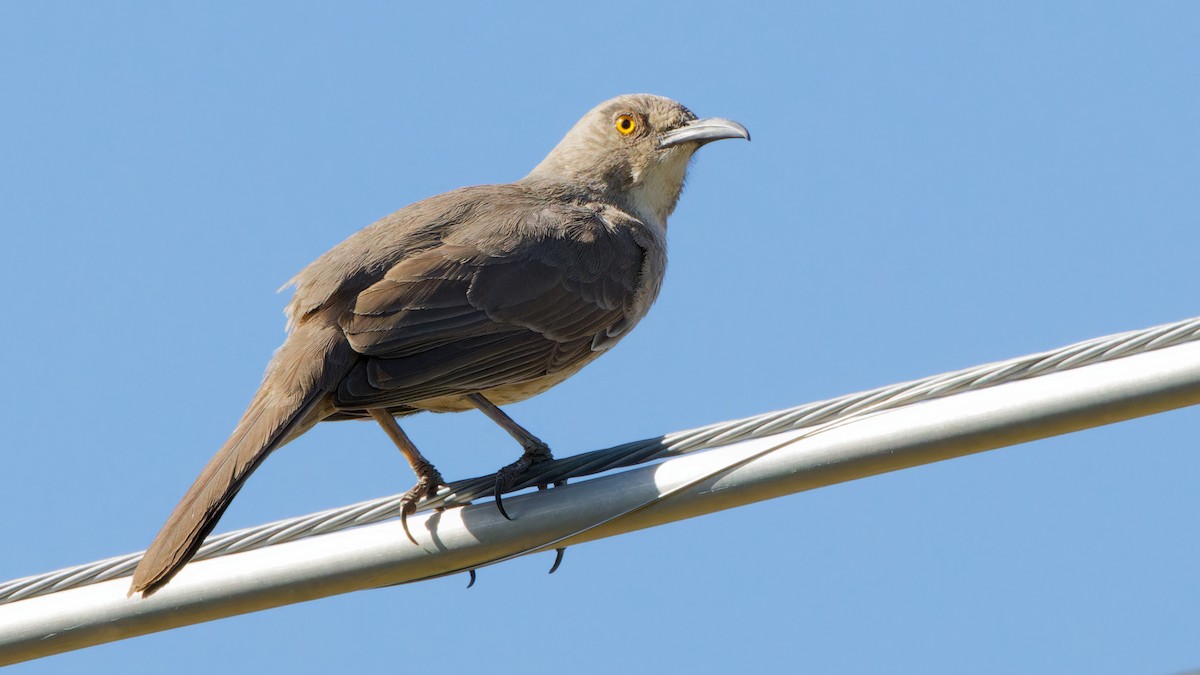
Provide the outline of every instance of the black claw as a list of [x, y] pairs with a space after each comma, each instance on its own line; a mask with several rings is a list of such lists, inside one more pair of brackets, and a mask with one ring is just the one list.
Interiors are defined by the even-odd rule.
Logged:
[[566, 548], [555, 548], [556, 555], [555, 560], [551, 568], [547, 574], [551, 574], [555, 573], [561, 564], [563, 560]]
[[469, 576], [469, 582], [466, 588], [469, 589], [475, 584], [477, 576], [475, 569], [468, 570]]
[[[519, 484], [519, 478], [535, 464], [552, 459], [548, 448], [543, 446], [532, 450], [527, 448], [525, 454], [514, 463], [504, 467], [497, 472], [494, 493], [495, 502], [498, 510], [507, 520], [513, 520], [506, 511], [503, 505], [502, 492]], [[539, 490], [545, 489], [546, 485], [538, 485]]]
[[429, 498], [437, 492], [437, 488], [445, 483], [440, 474], [430, 466], [426, 472], [418, 472], [419, 479], [417, 484], [402, 496], [400, 503], [402, 529], [409, 540], [415, 545], [419, 545], [409, 528], [407, 522], [407, 516], [416, 512], [416, 505], [423, 498]]
[[401, 522], [403, 531], [409, 540], [415, 545], [419, 545], [415, 538], [410, 531], [407, 522], [407, 517], [409, 510], [410, 504], [403, 504], [401, 510]]
[[498, 510], [503, 517], [509, 521], [513, 520], [506, 511], [503, 505], [501, 491], [501, 487], [499, 481], [497, 481], [494, 498]]

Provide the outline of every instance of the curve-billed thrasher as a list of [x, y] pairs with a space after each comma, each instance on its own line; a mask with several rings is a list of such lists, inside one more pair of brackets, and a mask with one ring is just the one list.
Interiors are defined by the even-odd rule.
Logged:
[[666, 261], [666, 222], [680, 196], [690, 158], [701, 145], [717, 139], [750, 137], [743, 125], [725, 119], [701, 119], [673, 100], [649, 95], [626, 95], [606, 101], [587, 113], [529, 175], [516, 183], [462, 188], [410, 205], [360, 231], [306, 267], [291, 282], [297, 290], [287, 309], [290, 334], [270, 363], [261, 386], [233, 433], [191, 486], [148, 549], [133, 575], [131, 592], [149, 593], [162, 586], [192, 557], [252, 471], [271, 452], [325, 419], [375, 418], [404, 454], [420, 481], [405, 496], [401, 515], [413, 512], [416, 502], [445, 482], [408, 439], [394, 418], [425, 410], [443, 412], [479, 408], [521, 443], [525, 454], [498, 474], [497, 495], [532, 464], [551, 458], [547, 446], [507, 417], [497, 406], [531, 397], [564, 380], [615, 344], [644, 316], [659, 291]]

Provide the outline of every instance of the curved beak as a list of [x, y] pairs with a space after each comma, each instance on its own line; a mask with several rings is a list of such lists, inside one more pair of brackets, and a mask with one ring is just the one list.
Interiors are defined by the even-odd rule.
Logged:
[[750, 135], [747, 129], [739, 123], [731, 120], [720, 118], [706, 118], [693, 121], [684, 126], [665, 133], [659, 143], [660, 150], [685, 143], [693, 142], [702, 145], [717, 140], [733, 138], [743, 138], [749, 141]]

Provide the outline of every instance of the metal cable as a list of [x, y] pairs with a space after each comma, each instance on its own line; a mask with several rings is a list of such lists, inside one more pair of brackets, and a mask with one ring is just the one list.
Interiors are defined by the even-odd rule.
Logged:
[[[838, 421], [868, 410], [879, 411], [1073, 368], [1200, 340], [1200, 317], [1178, 322], [1084, 341], [1059, 349], [948, 373], [770, 413], [597, 450], [535, 466], [524, 481], [510, 491], [578, 478], [741, 441]], [[200, 560], [381, 521], [399, 514], [400, 494], [210, 537], [194, 558]], [[15, 580], [0, 585], [0, 604], [129, 575], [142, 556], [140, 552]], [[463, 505], [493, 494], [495, 474], [454, 482], [434, 497], [421, 502], [420, 510]]]

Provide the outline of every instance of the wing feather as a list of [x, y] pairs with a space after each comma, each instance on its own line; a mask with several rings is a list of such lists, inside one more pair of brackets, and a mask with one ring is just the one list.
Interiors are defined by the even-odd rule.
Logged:
[[539, 236], [470, 237], [472, 222], [456, 230], [460, 235], [394, 263], [378, 281], [359, 293], [339, 322], [351, 346], [365, 358], [343, 382], [336, 396], [339, 409], [400, 405], [434, 397], [475, 392], [534, 380], [576, 366], [593, 355], [593, 348], [625, 323], [636, 294], [645, 253], [632, 234], [585, 208], [566, 209], [539, 204], [521, 219], [507, 213], [502, 222], [538, 226]]

